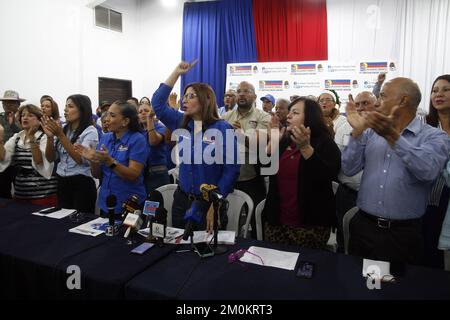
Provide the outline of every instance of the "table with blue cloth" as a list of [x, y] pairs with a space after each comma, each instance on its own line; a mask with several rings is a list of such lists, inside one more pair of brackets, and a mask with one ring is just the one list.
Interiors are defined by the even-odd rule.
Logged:
[[[276, 299], [283, 300], [316, 299], [325, 300], [366, 299], [450, 299], [450, 272], [416, 266], [406, 266], [404, 276], [398, 279], [396, 283], [381, 283], [381, 290], [368, 290], [366, 278], [362, 277], [363, 259], [356, 257], [324, 251], [306, 249], [262, 242], [254, 240], [238, 239], [237, 244], [231, 247], [227, 254], [202, 259], [193, 252], [183, 253], [174, 253], [158, 263], [153, 265], [128, 283], [125, 290], [127, 299], [156, 299], [245, 300], [267, 300]], [[228, 263], [228, 255], [242, 248], [248, 249], [251, 245], [291, 252], [300, 252], [299, 260], [315, 263], [314, 279], [303, 279], [296, 276], [295, 272], [276, 268], [238, 262]]]
[[[149, 254], [141, 256], [129, 253], [132, 249], [142, 243], [142, 237], [138, 235], [131, 236], [133, 243], [129, 244], [128, 240], [120, 236], [112, 238], [104, 235], [93, 237], [67, 232], [72, 228], [97, 217], [88, 214], [82, 222], [74, 223], [69, 218], [57, 219], [30, 215], [43, 207], [19, 204], [9, 200], [0, 199], [0, 298], [57, 299], [119, 299], [124, 297], [124, 286], [127, 282], [173, 250], [175, 246], [168, 246], [154, 250]], [[67, 285], [67, 280], [72, 273], [68, 272], [68, 266], [78, 266], [81, 271], [81, 290], [68, 290]]]
[[[240, 239], [225, 254], [203, 259], [193, 252], [182, 252], [190, 246], [166, 245], [162, 247], [155, 246], [142, 255], [131, 254], [131, 250], [144, 241], [140, 235], [134, 235], [132, 245], [121, 236], [112, 238], [104, 235], [93, 237], [70, 233], [69, 229], [82, 223], [73, 223], [68, 217], [60, 220], [30, 215], [41, 207], [20, 204], [0, 199], [0, 265], [1, 297], [8, 299], [14, 298], [93, 299], [125, 299], [236, 300], [247, 299], [251, 300], [340, 299], [450, 299], [450, 272], [416, 266], [406, 266], [402, 277], [398, 278], [396, 283], [381, 283], [381, 290], [368, 290], [366, 280], [362, 275], [363, 258], [328, 252], [274, 244], [254, 240]], [[292, 271], [239, 262], [228, 263], [228, 255], [242, 248], [248, 249], [250, 245], [300, 253], [299, 260], [315, 263], [314, 279], [301, 279]], [[81, 290], [68, 290], [66, 283], [69, 276], [67, 268], [75, 265], [81, 269]], [[87, 216], [86, 220], [92, 220], [96, 216]]]

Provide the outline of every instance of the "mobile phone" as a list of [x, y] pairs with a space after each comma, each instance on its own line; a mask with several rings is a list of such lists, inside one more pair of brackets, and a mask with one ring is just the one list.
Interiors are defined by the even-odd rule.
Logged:
[[203, 258], [212, 256], [214, 255], [214, 251], [211, 247], [207, 242], [202, 242], [194, 244], [194, 250], [199, 256]]
[[297, 277], [308, 279], [312, 279], [314, 274], [314, 270], [315, 268], [313, 263], [304, 261], [299, 261], [298, 266], [296, 273]]
[[155, 245], [152, 243], [145, 242], [140, 245], [132, 250], [131, 253], [139, 254], [141, 255], [147, 251], [149, 249]]
[[56, 207], [51, 207], [49, 208], [43, 209], [38, 212], [41, 214], [49, 214], [57, 211], [61, 209]]

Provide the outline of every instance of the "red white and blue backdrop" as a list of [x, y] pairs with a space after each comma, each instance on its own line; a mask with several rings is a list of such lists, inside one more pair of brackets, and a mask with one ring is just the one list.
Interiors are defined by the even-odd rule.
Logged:
[[328, 59], [327, 19], [326, 0], [222, 0], [205, 2], [188, 2], [184, 3], [182, 50], [182, 60], [187, 61], [200, 60], [199, 65], [182, 78], [182, 89], [187, 83], [198, 81], [209, 83], [217, 93], [217, 102], [221, 104], [226, 86], [226, 78], [227, 64], [247, 62], [274, 62], [324, 60]]

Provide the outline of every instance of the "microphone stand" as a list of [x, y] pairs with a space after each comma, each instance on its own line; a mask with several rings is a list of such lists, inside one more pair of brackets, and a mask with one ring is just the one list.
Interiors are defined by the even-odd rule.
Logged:
[[219, 224], [218, 221], [219, 215], [219, 211], [222, 206], [227, 200], [214, 198], [213, 201], [213, 211], [214, 209], [213, 224], [214, 233], [213, 240], [213, 249], [215, 254], [217, 255], [226, 253], [228, 250], [227, 246], [223, 245], [218, 245], [218, 229]]

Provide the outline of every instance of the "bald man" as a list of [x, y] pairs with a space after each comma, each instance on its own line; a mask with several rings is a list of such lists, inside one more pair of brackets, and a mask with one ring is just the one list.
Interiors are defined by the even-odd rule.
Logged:
[[286, 119], [287, 121], [287, 116], [289, 112], [288, 107], [290, 103], [290, 101], [286, 99], [282, 98], [279, 98], [276, 102], [275, 109], [275, 113], [279, 120], [281, 126], [285, 127], [287, 126]]
[[236, 104], [237, 96], [236, 91], [231, 89], [227, 90], [224, 96], [224, 106], [223, 106], [218, 110], [219, 116], [221, 116], [225, 114], [225, 113], [234, 109], [238, 106]]
[[422, 122], [416, 115], [421, 98], [421, 93], [417, 84], [409, 78], [396, 78], [385, 83], [380, 92], [380, 99], [376, 102], [374, 111], [369, 111], [362, 115], [357, 112], [355, 102], [350, 98], [346, 108], [348, 120], [353, 129], [349, 142], [342, 155], [342, 165], [343, 173], [349, 176], [353, 175], [364, 169], [357, 200], [358, 212], [350, 223], [349, 253], [370, 259], [413, 264], [421, 263], [424, 248], [423, 237], [422, 217], [425, 212], [428, 196], [435, 180], [440, 174], [447, 161], [450, 150], [449, 138], [447, 134]]
[[[238, 86], [236, 91], [237, 95], [237, 108], [233, 109], [222, 116], [223, 119], [228, 122], [239, 132], [243, 132], [248, 138], [247, 130], [252, 129], [258, 130], [263, 129], [268, 130], [271, 117], [268, 113], [260, 109], [255, 107], [256, 96], [254, 87], [250, 82], [242, 81]], [[256, 165], [249, 163], [249, 150], [245, 147], [245, 155], [246, 163], [241, 165], [240, 173], [235, 188], [245, 192], [250, 196], [256, 205], [260, 203], [266, 196], [265, 182]], [[251, 222], [252, 226], [252, 237], [256, 238], [256, 227], [253, 213]], [[240, 226], [245, 223], [243, 215], [240, 219]]]
[[377, 97], [372, 93], [368, 91], [363, 91], [358, 94], [355, 98], [355, 104], [357, 112], [360, 113], [364, 111], [374, 111], [375, 109], [375, 105], [377, 101]]

